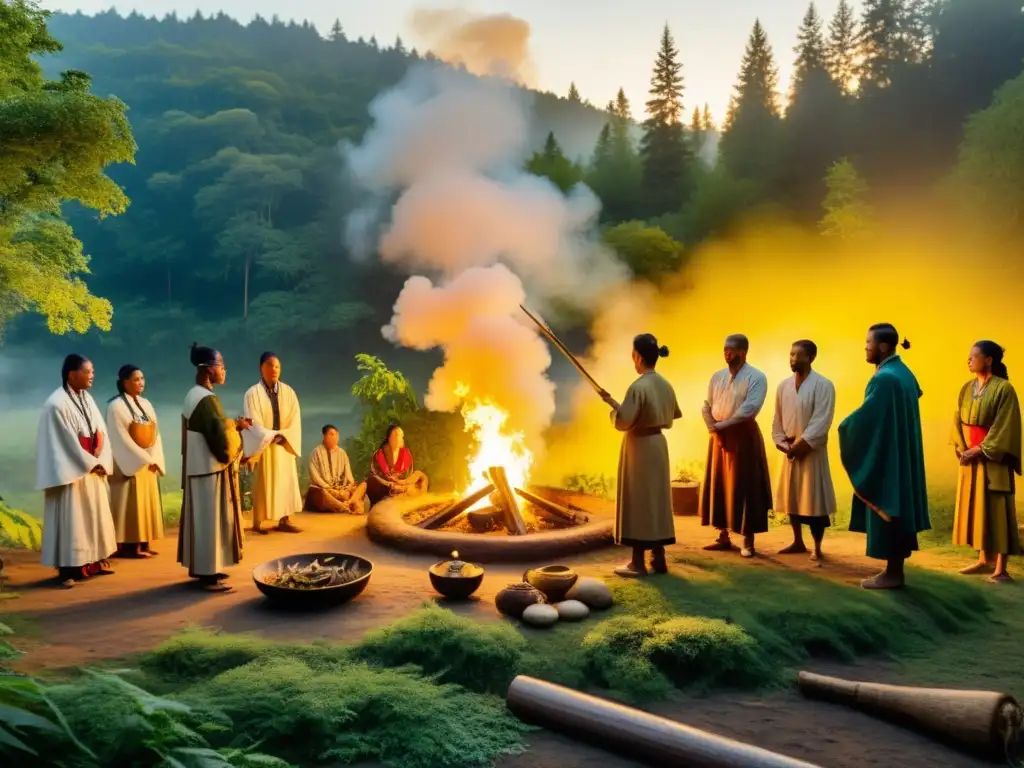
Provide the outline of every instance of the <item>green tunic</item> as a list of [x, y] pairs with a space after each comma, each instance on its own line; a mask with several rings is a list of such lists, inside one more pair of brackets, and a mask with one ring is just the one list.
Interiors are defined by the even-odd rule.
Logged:
[[917, 380], [897, 354], [883, 361], [867, 385], [864, 402], [841, 423], [838, 430], [841, 460], [854, 488], [850, 531], [867, 533], [867, 555], [872, 558], [887, 560], [907, 557], [918, 548], [917, 533], [930, 529], [919, 404], [921, 393]]
[[973, 447], [970, 426], [988, 428], [980, 444], [983, 457], [959, 468], [953, 534], [953, 544], [992, 554], [1020, 555], [1022, 551], [1015, 509], [1015, 475], [1021, 475], [1022, 432], [1020, 404], [1013, 386], [1005, 379], [992, 376], [978, 399], [973, 396], [974, 380], [966, 383], [960, 392], [951, 443], [961, 452]]

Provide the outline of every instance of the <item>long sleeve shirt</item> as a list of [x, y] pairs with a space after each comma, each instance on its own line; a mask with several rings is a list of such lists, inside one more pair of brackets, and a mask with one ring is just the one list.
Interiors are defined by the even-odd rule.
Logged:
[[724, 429], [735, 424], [756, 419], [765, 402], [767, 393], [767, 379], [765, 374], [745, 363], [733, 377], [729, 368], [723, 369], [714, 374], [709, 385], [708, 398], [704, 407], [704, 418], [708, 425], [717, 425], [718, 429]]

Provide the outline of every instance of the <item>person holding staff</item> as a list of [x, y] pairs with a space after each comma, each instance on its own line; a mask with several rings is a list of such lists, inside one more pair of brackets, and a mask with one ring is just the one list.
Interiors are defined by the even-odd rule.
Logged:
[[910, 349], [910, 342], [905, 339], [901, 343], [895, 326], [884, 323], [870, 326], [865, 349], [867, 362], [877, 367], [866, 388], [864, 402], [840, 424], [838, 430], [841, 459], [854, 490], [849, 530], [867, 534], [867, 557], [886, 561], [886, 570], [861, 583], [864, 589], [899, 589], [905, 585], [904, 561], [918, 548], [917, 533], [930, 529], [919, 402], [922, 393], [915, 377], [897, 353], [897, 348]]
[[619, 461], [616, 506], [615, 539], [617, 544], [632, 547], [632, 561], [614, 570], [617, 575], [628, 578], [646, 575], [645, 552], [651, 550], [654, 573], [667, 573], [665, 546], [676, 542], [671, 497], [671, 478], [668, 448], [664, 433], [681, 414], [672, 385], [655, 370], [658, 359], [669, 355], [668, 347], [660, 346], [652, 334], [642, 334], [634, 337], [632, 355], [634, 367], [639, 376], [629, 387], [621, 404], [606, 394], [605, 401], [612, 409], [611, 420], [617, 430], [624, 432]]
[[1006, 584], [1012, 580], [1006, 568], [1009, 556], [1022, 554], [1015, 505], [1015, 475], [1021, 475], [1022, 436], [1021, 413], [1018, 397], [1008, 378], [1003, 349], [995, 341], [978, 341], [969, 351], [968, 368], [975, 377], [963, 386], [959, 394], [952, 439], [960, 465], [959, 469], [952, 543], [971, 547], [979, 553], [979, 561], [961, 570], [962, 575], [991, 574], [989, 581]]
[[79, 581], [95, 575], [113, 574], [108, 559], [117, 549], [113, 520], [111, 514], [107, 479], [113, 468], [111, 448], [103, 429], [103, 418], [89, 392], [94, 380], [94, 368], [90, 361], [76, 353], [66, 356], [62, 369], [62, 387], [54, 391], [46, 401], [38, 424], [36, 487], [44, 493], [43, 531], [40, 563], [57, 569], [62, 587], [71, 588]]
[[242, 450], [240, 431], [252, 425], [248, 419], [227, 420], [213, 388], [226, 381], [226, 370], [222, 356], [218, 351], [192, 344], [191, 361], [196, 368], [196, 385], [188, 392], [182, 411], [183, 497], [178, 546], [178, 562], [188, 568], [190, 577], [197, 578], [204, 589], [210, 592], [229, 592], [232, 588], [222, 582], [228, 578], [220, 569], [241, 562], [243, 540], [241, 496], [238, 479], [238, 465]]
[[112, 448], [114, 465], [110, 481], [111, 505], [120, 557], [145, 558], [159, 554], [151, 549], [150, 543], [164, 536], [162, 503], [159, 477], [165, 475], [165, 458], [154, 407], [141, 395], [145, 388], [145, 376], [136, 365], [124, 365], [118, 372], [117, 395], [108, 402], [106, 420]]

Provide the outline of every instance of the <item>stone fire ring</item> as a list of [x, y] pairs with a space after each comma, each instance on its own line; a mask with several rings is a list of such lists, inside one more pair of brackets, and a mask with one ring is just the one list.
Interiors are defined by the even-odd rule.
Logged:
[[433, 494], [410, 498], [397, 497], [385, 500], [372, 507], [367, 519], [367, 532], [372, 541], [409, 553], [430, 554], [447, 559], [453, 550], [458, 550], [460, 560], [490, 563], [497, 562], [529, 562], [549, 560], [611, 546], [614, 542], [614, 516], [584, 508], [591, 522], [579, 526], [521, 536], [476, 534], [424, 529], [406, 522], [403, 517], [407, 511], [450, 498]]

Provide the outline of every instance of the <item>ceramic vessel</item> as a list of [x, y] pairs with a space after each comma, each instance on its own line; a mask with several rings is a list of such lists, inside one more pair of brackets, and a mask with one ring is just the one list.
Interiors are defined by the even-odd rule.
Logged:
[[484, 574], [484, 569], [477, 565], [459, 560], [457, 550], [452, 553], [453, 560], [437, 562], [429, 568], [429, 576], [434, 589], [443, 596], [452, 599], [467, 599], [480, 587]]
[[560, 602], [578, 579], [578, 574], [569, 567], [561, 565], [551, 565], [536, 569], [528, 569], [523, 576], [523, 581], [535, 587], [543, 593], [549, 602]]
[[517, 619], [521, 617], [525, 609], [531, 605], [548, 602], [541, 591], [529, 584], [522, 582], [508, 585], [495, 596], [495, 603], [498, 610], [503, 614]]

